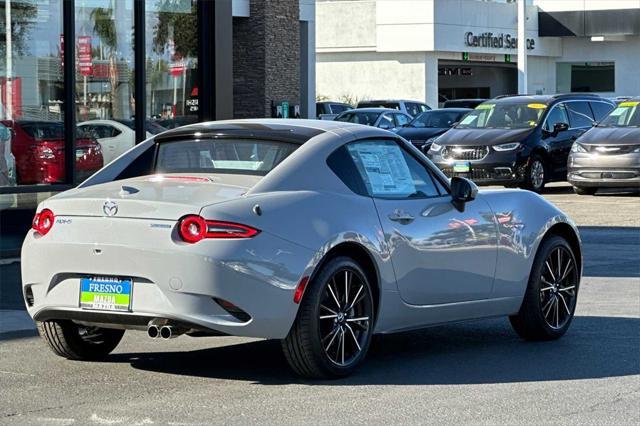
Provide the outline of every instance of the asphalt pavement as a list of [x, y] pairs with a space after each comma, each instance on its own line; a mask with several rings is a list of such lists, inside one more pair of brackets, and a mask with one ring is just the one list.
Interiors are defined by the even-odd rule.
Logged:
[[143, 332], [129, 332], [107, 361], [98, 363], [72, 362], [55, 357], [37, 336], [23, 311], [19, 290], [19, 264], [4, 260], [0, 267], [0, 424], [207, 424], [211, 423], [322, 424], [400, 424], [436, 423], [457, 424], [640, 424], [640, 198], [623, 196], [577, 197], [564, 185], [554, 185], [545, 196], [569, 213], [579, 225], [584, 246], [585, 268], [576, 316], [567, 335], [555, 342], [529, 343], [519, 339], [504, 318], [458, 324], [387, 336], [376, 336], [366, 361], [352, 377], [335, 381], [305, 381], [290, 373], [277, 341], [229, 337], [207, 338], [182, 337], [168, 341], [149, 340]]

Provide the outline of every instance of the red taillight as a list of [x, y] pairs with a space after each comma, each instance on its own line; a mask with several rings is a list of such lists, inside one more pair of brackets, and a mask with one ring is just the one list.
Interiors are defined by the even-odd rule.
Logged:
[[32, 227], [35, 231], [41, 235], [45, 235], [49, 232], [53, 225], [55, 217], [52, 211], [48, 209], [43, 209], [40, 213], [36, 213], [32, 223]]
[[190, 215], [182, 218], [179, 224], [179, 235], [185, 242], [194, 243], [206, 238], [223, 239], [251, 238], [261, 231], [251, 227], [237, 223], [220, 221], [206, 220], [200, 216], [194, 215]]

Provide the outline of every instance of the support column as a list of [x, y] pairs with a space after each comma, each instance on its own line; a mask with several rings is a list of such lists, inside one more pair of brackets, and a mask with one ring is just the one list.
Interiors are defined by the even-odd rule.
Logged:
[[434, 109], [438, 108], [438, 58], [436, 52], [425, 52], [425, 103]]
[[214, 60], [215, 74], [215, 98], [214, 102], [215, 106], [215, 120], [232, 119], [234, 115], [233, 88], [233, 27], [232, 4], [231, 0], [217, 0], [214, 4], [215, 9], [214, 40], [215, 62]]
[[528, 90], [527, 85], [527, 54], [526, 31], [526, 0], [518, 0], [517, 6], [518, 14], [518, 28], [517, 33], [518, 43], [517, 47], [518, 85], [518, 94], [526, 94]]

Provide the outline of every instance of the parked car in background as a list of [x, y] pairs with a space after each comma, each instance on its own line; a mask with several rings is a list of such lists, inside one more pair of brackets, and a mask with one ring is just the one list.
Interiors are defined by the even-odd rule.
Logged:
[[396, 133], [409, 141], [419, 149], [426, 153], [433, 142], [456, 123], [460, 121], [462, 117], [472, 110], [468, 108], [451, 108], [447, 109], [437, 109], [424, 112], [419, 115], [403, 127], [396, 130]]
[[[57, 183], [63, 182], [65, 178], [64, 143], [64, 131], [63, 122], [20, 120], [18, 121], [1, 121], [3, 125], [13, 129], [12, 151], [16, 162], [16, 180], [19, 185], [30, 184]], [[103, 166], [103, 159], [101, 145], [91, 136], [79, 130], [76, 139], [75, 166], [76, 180], [81, 182]]]
[[462, 121], [441, 136], [431, 146], [428, 155], [448, 176], [462, 176], [470, 178], [480, 184], [493, 184], [509, 186], [517, 186], [541, 193], [546, 182], [567, 180], [567, 160], [573, 141], [592, 126], [595, 121], [599, 121], [615, 107], [614, 103], [597, 95], [583, 94], [564, 95], [529, 95], [500, 97], [481, 104], [466, 115]]
[[432, 109], [426, 104], [418, 101], [406, 100], [367, 100], [365, 101], [360, 101], [357, 106], [358, 109], [365, 108], [385, 108], [398, 110], [410, 115], [410, 116], [415, 117], [421, 113]]
[[[104, 164], [107, 164], [135, 145], [135, 125], [133, 120], [91, 120], [77, 124], [78, 128], [94, 137], [100, 144], [102, 148], [103, 158]], [[164, 131], [167, 129], [152, 121], [147, 121], [146, 137], [148, 138]]]
[[172, 118], [158, 119], [150, 122], [158, 125], [165, 129], [171, 129], [199, 122], [199, 119], [197, 115], [183, 115]]
[[326, 101], [321, 102], [316, 102], [316, 118], [323, 120], [332, 120], [338, 115], [343, 112], [354, 108], [350, 105], [345, 103]]
[[488, 100], [487, 99], [480, 98], [476, 99], [462, 99], [448, 100], [443, 103], [443, 108], [474, 108]]
[[640, 97], [622, 102], [601, 121], [594, 127], [578, 138], [572, 147], [568, 162], [568, 180], [573, 186], [576, 193], [582, 195], [593, 194], [600, 188], [618, 188], [640, 190]]
[[0, 124], [0, 187], [15, 186], [15, 158], [11, 150], [11, 142], [13, 138], [13, 131], [3, 124]]
[[389, 130], [401, 127], [407, 124], [414, 118], [409, 115], [395, 109], [381, 108], [359, 108], [346, 111], [338, 115], [334, 120], [337, 121], [348, 122], [366, 125]]

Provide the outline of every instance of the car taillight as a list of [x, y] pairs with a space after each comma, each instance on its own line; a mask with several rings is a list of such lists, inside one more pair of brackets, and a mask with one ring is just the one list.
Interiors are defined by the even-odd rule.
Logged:
[[48, 209], [43, 209], [42, 211], [36, 214], [34, 218], [32, 223], [32, 227], [35, 231], [41, 235], [45, 235], [49, 232], [53, 225], [55, 217], [52, 211]]
[[189, 215], [184, 217], [180, 220], [178, 228], [179, 234], [183, 241], [190, 243], [196, 243], [206, 238], [219, 239], [227, 239], [250, 238], [258, 234], [260, 231], [249, 226], [231, 222], [208, 220], [196, 215]]

